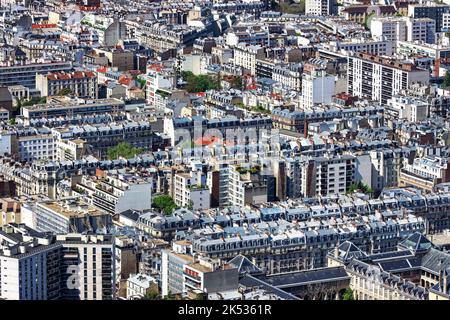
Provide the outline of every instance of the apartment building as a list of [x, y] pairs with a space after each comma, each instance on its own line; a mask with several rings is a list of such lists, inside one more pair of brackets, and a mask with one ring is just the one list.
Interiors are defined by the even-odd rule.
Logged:
[[86, 154], [86, 145], [84, 140], [79, 139], [75, 139], [71, 140], [65, 139], [64, 140], [58, 139], [56, 142], [56, 160], [61, 161], [66, 161], [81, 160]]
[[[52, 133], [57, 141], [56, 155], [72, 158], [76, 156], [80, 156], [84, 150], [101, 159], [107, 159], [108, 148], [113, 147], [122, 142], [125, 141], [134, 147], [139, 148], [145, 151], [148, 150], [155, 151], [159, 149], [163, 149], [169, 143], [168, 139], [153, 131], [152, 122], [142, 121], [127, 121], [108, 124], [98, 124], [78, 126], [74, 125], [52, 129]], [[69, 142], [63, 143], [64, 140], [71, 140], [71, 146], [66, 147]]]
[[189, 207], [195, 210], [210, 209], [210, 196], [209, 189], [206, 185], [206, 176], [200, 171], [190, 171], [188, 172], [181, 172], [175, 173], [172, 177], [173, 181], [172, 196], [176, 204], [181, 207]]
[[328, 104], [332, 102], [332, 97], [334, 93], [335, 83], [335, 77], [331, 75], [327, 75], [326, 70], [313, 68], [303, 73], [302, 80], [301, 102], [300, 103], [301, 107], [305, 109], [310, 109], [316, 104]]
[[55, 160], [56, 142], [52, 134], [37, 134], [37, 135], [25, 136], [20, 136], [17, 138], [18, 152], [19, 158], [23, 161], [31, 162], [35, 160]]
[[274, 66], [272, 73], [272, 79], [276, 81], [293, 90], [301, 91], [302, 87], [302, 73], [303, 67], [299, 64], [291, 64], [287, 66]]
[[230, 205], [241, 206], [267, 202], [268, 198], [268, 189], [267, 182], [260, 173], [260, 169], [256, 167], [250, 167], [248, 168], [235, 165], [230, 166], [228, 191], [229, 195], [229, 201]]
[[122, 100], [114, 99], [97, 99], [93, 100], [77, 98], [73, 99], [69, 97], [54, 97], [47, 100], [47, 104], [38, 104], [30, 106], [25, 106], [21, 108], [21, 115], [28, 121], [45, 117], [50, 118], [54, 118], [63, 116], [68, 117], [73, 117], [79, 115], [87, 115], [109, 113], [123, 111], [125, 108], [125, 104]]
[[428, 84], [429, 80], [429, 71], [417, 68], [412, 64], [362, 53], [351, 55], [348, 56], [348, 68], [347, 73], [348, 93], [355, 96], [368, 98], [372, 100], [384, 103], [394, 95], [407, 88], [414, 83]]
[[200, 257], [192, 262], [184, 266], [183, 275], [183, 283], [184, 287], [183, 292], [189, 295], [189, 293], [195, 294], [208, 293], [208, 294], [223, 291], [231, 290], [237, 288], [238, 286], [239, 275], [238, 268], [230, 264], [219, 263], [219, 261], [202, 257]]
[[397, 17], [377, 17], [372, 19], [370, 27], [372, 36], [377, 39], [384, 39], [393, 43], [395, 49], [398, 41], [407, 41], [411, 42], [418, 41], [431, 44], [435, 43], [435, 34], [436, 24], [435, 20], [427, 18]]
[[[196, 237], [192, 240], [193, 250], [199, 255], [214, 258], [219, 258], [226, 261], [240, 254], [247, 256], [256, 266], [270, 274], [289, 272], [322, 267], [326, 266], [326, 258], [329, 251], [345, 238], [352, 239], [369, 252], [386, 252], [394, 250], [399, 242], [406, 236], [418, 231], [423, 232], [425, 225], [423, 219], [411, 216], [404, 220], [400, 219], [392, 220], [389, 223], [376, 219], [366, 225], [360, 217], [351, 219], [343, 224], [339, 223], [333, 228], [321, 228], [307, 229], [318, 223], [311, 220], [297, 229], [281, 219], [276, 220], [269, 225], [265, 223], [253, 225], [259, 230], [241, 228], [233, 234], [231, 229], [227, 229], [227, 237], [221, 238], [223, 231], [216, 230], [213, 237], [202, 238]], [[379, 226], [377, 230], [374, 224], [369, 228], [369, 224], [376, 222]], [[362, 236], [362, 230], [367, 230], [366, 234]], [[343, 232], [344, 228], [348, 228], [348, 232]], [[375, 216], [369, 215], [371, 220]], [[352, 223], [356, 224], [351, 227]]]
[[54, 62], [45, 62], [25, 63], [21, 64], [11, 65], [6, 64], [0, 65], [0, 86], [7, 86], [22, 85], [30, 89], [34, 89], [36, 85], [36, 74], [46, 74], [50, 72], [70, 72], [72, 69], [72, 62], [60, 62], [56, 61]]
[[116, 296], [116, 271], [115, 244], [113, 236], [109, 235], [82, 235], [74, 233], [70, 233], [56, 236], [56, 242], [61, 244], [63, 265], [67, 271], [61, 274], [62, 283], [67, 285], [61, 288], [63, 298], [69, 300], [113, 300]]
[[421, 99], [408, 96], [396, 95], [387, 101], [386, 112], [396, 119], [404, 119], [410, 122], [419, 122], [424, 120], [428, 118], [429, 114], [429, 106], [428, 102]]
[[337, 15], [338, 13], [338, 9], [337, 2], [334, 0], [306, 0], [305, 3], [305, 14], [308, 15], [318, 16]]
[[147, 73], [145, 77], [146, 81], [146, 99], [148, 103], [152, 106], [157, 107], [157, 95], [159, 92], [159, 90], [167, 90], [172, 88], [172, 83], [164, 73], [163, 67], [159, 65], [152, 65], [147, 68]]
[[394, 51], [394, 45], [393, 41], [383, 40], [372, 40], [363, 38], [359, 39], [355, 38], [353, 39], [347, 39], [340, 41], [331, 41], [327, 43], [322, 44], [324, 47], [336, 52], [340, 51], [340, 50], [356, 52], [365, 52], [370, 54], [384, 56], [382, 55], [391, 56]]
[[351, 277], [350, 286], [353, 290], [355, 298], [359, 300], [448, 300], [448, 268], [450, 257], [448, 253], [435, 248], [433, 243], [417, 232], [408, 236], [398, 244], [396, 251], [376, 254], [372, 254], [365, 252], [349, 241], [344, 242], [328, 254], [328, 266], [345, 266], [347, 274]]
[[443, 27], [444, 15], [450, 13], [450, 5], [446, 4], [426, 3], [421, 4], [408, 4], [408, 16], [415, 18], [428, 18], [435, 21], [435, 28], [436, 26], [435, 32], [441, 32]]
[[141, 299], [151, 290], [158, 290], [157, 280], [153, 277], [149, 275], [143, 274], [134, 274], [129, 276], [127, 280], [126, 289], [127, 290], [126, 297], [128, 300], [137, 299]]
[[1, 269], [0, 276], [2, 283], [0, 294], [0, 298], [8, 300], [54, 300], [58, 299], [71, 300], [109, 300], [115, 298], [115, 286], [114, 243], [111, 236], [97, 235], [85, 235], [75, 234], [59, 235], [54, 238], [45, 233], [40, 233], [23, 225], [10, 224], [2, 227], [0, 234], [1, 243], [0, 250], [0, 261]]
[[400, 172], [399, 179], [399, 186], [410, 186], [418, 188], [418, 189], [431, 191], [434, 187], [437, 184], [450, 181], [450, 171], [448, 167], [448, 159], [434, 156], [426, 156], [421, 158], [415, 158], [412, 163], [408, 163], [406, 159], [404, 160], [404, 164]]
[[244, 43], [238, 43], [233, 49], [234, 56], [233, 59], [234, 65], [243, 67], [244, 69], [249, 70], [252, 75], [256, 75], [256, 62], [258, 59], [260, 60], [265, 58], [265, 54], [264, 47], [257, 45], [247, 45]]
[[[196, 116], [189, 118], [164, 118], [164, 131], [171, 139], [172, 146], [174, 146], [184, 138], [186, 139], [186, 135], [189, 135], [190, 140], [195, 140], [200, 138], [199, 133], [203, 134], [213, 133], [217, 138], [226, 139], [230, 139], [230, 143], [238, 143], [243, 141], [235, 141], [240, 139], [242, 140], [242, 136], [236, 136], [237, 133], [249, 134], [252, 141], [249, 142], [255, 143], [254, 138], [258, 139], [261, 133], [265, 130], [270, 130], [272, 127], [272, 121], [270, 117], [264, 116], [258, 116], [241, 119], [235, 116], [228, 116], [216, 119], [208, 119], [202, 116]], [[219, 136], [219, 131], [222, 135], [222, 137]]]
[[51, 232], [55, 234], [78, 233], [105, 231], [110, 229], [112, 225], [112, 216], [108, 213], [84, 202], [80, 199], [76, 198], [66, 198], [66, 199], [55, 201], [47, 201], [32, 203], [25, 203], [22, 208], [22, 222], [31, 228], [39, 232]]
[[217, 260], [205, 257], [197, 257], [193, 256], [192, 245], [189, 241], [182, 240], [173, 242], [171, 250], [162, 250], [162, 297], [167, 296], [169, 294], [180, 294], [187, 295], [191, 294], [212, 293], [225, 290], [237, 289], [239, 277], [238, 268], [230, 264], [222, 263]]
[[69, 73], [60, 73], [36, 74], [36, 89], [40, 91], [42, 97], [59, 95], [62, 90], [68, 90], [69, 94], [77, 97], [97, 99], [98, 97], [98, 92], [97, 77], [93, 72], [87, 71], [77, 71]]
[[355, 182], [355, 164], [356, 160], [354, 156], [350, 155], [344, 155], [340, 156], [332, 156], [316, 157], [305, 161], [302, 166], [301, 173], [301, 194], [304, 196], [328, 196], [334, 194], [342, 194], [346, 193], [351, 184]]
[[93, 205], [113, 215], [129, 209], [140, 210], [146, 210], [151, 209], [151, 199], [152, 185], [151, 181], [148, 181], [130, 174], [123, 174], [113, 175], [105, 173], [107, 174], [101, 174], [100, 178], [95, 178], [91, 180], [86, 180], [85, 184], [82, 183], [78, 184], [81, 189], [85, 188], [93, 190], [92, 201]]

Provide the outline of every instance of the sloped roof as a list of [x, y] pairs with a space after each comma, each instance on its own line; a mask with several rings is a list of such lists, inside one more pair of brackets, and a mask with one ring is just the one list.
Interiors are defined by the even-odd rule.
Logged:
[[239, 273], [253, 274], [256, 273], [262, 273], [261, 269], [260, 269], [256, 266], [246, 257], [240, 254], [228, 262], [230, 264], [238, 268]]
[[415, 232], [409, 236], [399, 244], [399, 248], [403, 248], [411, 250], [415, 253], [417, 252], [426, 251], [432, 248], [433, 244], [424, 236], [420, 233], [419, 232]]

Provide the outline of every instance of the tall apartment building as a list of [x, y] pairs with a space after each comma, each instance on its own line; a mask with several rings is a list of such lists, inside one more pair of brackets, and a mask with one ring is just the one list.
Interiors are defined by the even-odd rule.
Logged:
[[109, 230], [112, 225], [112, 216], [108, 213], [84, 202], [76, 197], [57, 201], [46, 201], [24, 204], [22, 210], [22, 222], [39, 232], [51, 232], [56, 234], [95, 232]]
[[312, 108], [316, 104], [328, 104], [332, 102], [332, 97], [334, 93], [335, 83], [335, 77], [331, 75], [327, 75], [326, 71], [322, 69], [313, 68], [313, 69], [304, 73], [302, 79], [301, 108]]
[[200, 171], [191, 171], [187, 172], [174, 173], [173, 177], [173, 187], [171, 191], [174, 200], [177, 205], [181, 207], [190, 207], [194, 210], [210, 209], [210, 196], [209, 189], [206, 185], [206, 176]]
[[22, 85], [30, 89], [34, 89], [36, 84], [36, 74], [46, 74], [50, 72], [70, 72], [72, 69], [72, 62], [42, 62], [40, 63], [34, 63], [11, 65], [0, 65], [0, 86], [5, 86]]
[[211, 207], [223, 207], [228, 205], [229, 201], [229, 194], [228, 190], [229, 178], [229, 164], [227, 163], [215, 162], [212, 167], [207, 173], [207, 185], [208, 185], [211, 197], [210, 204]]
[[98, 90], [97, 77], [93, 72], [87, 71], [76, 71], [69, 73], [62, 72], [60, 73], [36, 74], [36, 89], [40, 91], [41, 96], [54, 96], [59, 94], [64, 89], [69, 90], [71, 95], [82, 98], [89, 98], [98, 99]]
[[378, 39], [385, 39], [393, 42], [395, 49], [397, 41], [422, 41], [430, 44], [435, 43], [435, 35], [436, 23], [433, 19], [427, 18], [397, 17], [376, 17], [370, 21], [372, 22], [370, 26], [372, 36]]
[[427, 101], [407, 96], [396, 95], [387, 101], [387, 112], [392, 113], [392, 116], [396, 119], [405, 119], [410, 122], [419, 122], [428, 118], [429, 112], [429, 106]]
[[353, 54], [348, 56], [348, 67], [347, 71], [348, 93], [354, 96], [363, 97], [376, 101], [384, 103], [394, 95], [408, 88], [411, 84], [416, 83], [429, 84], [429, 72], [416, 67], [411, 63], [407, 63], [396, 60], [374, 56], [363, 53]]
[[428, 18], [433, 20], [436, 22], [435, 27], [435, 32], [441, 32], [443, 27], [443, 19], [444, 15], [450, 13], [450, 5], [446, 4], [437, 4], [428, 2], [421, 4], [408, 4], [408, 16], [415, 18]]
[[333, 156], [315, 157], [304, 162], [301, 175], [301, 194], [306, 197], [311, 196], [327, 196], [335, 194], [345, 194], [350, 185], [355, 182], [355, 164], [356, 160], [354, 156], [350, 155], [343, 155], [341, 156]]
[[262, 177], [258, 168], [254, 167], [245, 168], [238, 165], [231, 165], [229, 168], [229, 186], [228, 190], [229, 194], [229, 204], [237, 206], [242, 206], [250, 204], [257, 204], [267, 202], [268, 198], [268, 190], [267, 181]]
[[301, 91], [302, 85], [302, 66], [299, 64], [292, 64], [288, 66], [275, 66], [272, 71], [272, 79], [280, 83], [293, 90]]
[[240, 66], [250, 71], [252, 75], [256, 75], [256, 60], [259, 59], [261, 60], [265, 58], [265, 54], [264, 47], [257, 45], [247, 45], [243, 43], [238, 43], [234, 48], [234, 56], [233, 61], [236, 66]]
[[192, 251], [192, 244], [188, 241], [183, 240], [173, 242], [172, 250], [162, 250], [162, 264], [161, 268], [162, 278], [162, 297], [167, 296], [169, 294], [182, 294], [184, 295], [204, 293], [212, 293], [220, 291], [236, 289], [238, 286], [239, 273], [237, 268], [231, 264], [219, 263], [218, 260], [205, 257], [195, 258]]
[[70, 233], [63, 235], [56, 235], [56, 241], [62, 244], [62, 259], [66, 268], [66, 272], [60, 275], [63, 284], [61, 289], [64, 299], [85, 300], [111, 300], [115, 298], [116, 294], [116, 267], [115, 246], [114, 237], [110, 235], [83, 235]]
[[336, 0], [306, 0], [305, 5], [305, 14], [308, 15], [320, 16], [333, 15], [337, 15], [338, 13], [338, 9]]
[[151, 199], [152, 185], [151, 181], [144, 180], [133, 175], [122, 174], [114, 175], [104, 173], [100, 173], [98, 179], [83, 179], [76, 185], [81, 189], [86, 190], [86, 194], [90, 190], [90, 195], [93, 205], [112, 214], [119, 213], [129, 209], [140, 210], [146, 210], [151, 209]]
[[21, 136], [17, 138], [18, 149], [18, 153], [20, 160], [30, 162], [34, 160], [55, 160], [56, 142], [52, 134], [38, 134], [38, 135], [26, 136]]
[[155, 64], [148, 67], [147, 70], [147, 74], [145, 75], [146, 83], [146, 99], [148, 103], [152, 106], [157, 107], [157, 95], [160, 89], [171, 89], [172, 85], [171, 81], [166, 77], [163, 71], [163, 67], [159, 65]]
[[109, 300], [115, 298], [115, 274], [114, 237], [102, 235], [86, 235], [74, 234], [60, 235], [55, 238], [45, 233], [40, 233], [23, 225], [10, 224], [3, 227], [0, 231], [0, 264], [1, 268], [0, 277], [2, 285], [0, 291], [0, 298], [8, 300], [53, 300], [57, 299], [74, 300]]

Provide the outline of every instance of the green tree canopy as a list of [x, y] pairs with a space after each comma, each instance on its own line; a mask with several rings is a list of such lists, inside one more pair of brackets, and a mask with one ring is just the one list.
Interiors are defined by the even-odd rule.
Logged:
[[168, 215], [172, 213], [175, 208], [176, 210], [177, 206], [171, 196], [167, 195], [158, 195], [160, 196], [155, 196], [153, 199], [153, 206], [164, 212], [164, 214]]
[[442, 85], [443, 88], [446, 88], [450, 86], [450, 73], [448, 70], [445, 74], [444, 79]]
[[142, 299], [143, 300], [159, 300], [160, 298], [159, 292], [155, 289], [150, 289], [145, 295]]
[[182, 78], [187, 82], [186, 89], [189, 93], [203, 92], [208, 90], [217, 89], [219, 88], [219, 85], [217, 81], [210, 76], [206, 75], [201, 75], [195, 76], [192, 72], [188, 71], [183, 71], [182, 74]]
[[342, 299], [343, 300], [356, 300], [354, 299], [353, 290], [351, 288], [347, 288], [343, 294]]
[[119, 157], [123, 157], [128, 159], [133, 157], [138, 154], [143, 152], [143, 149], [134, 147], [128, 143], [126, 142], [122, 142], [113, 147], [108, 148], [107, 153], [109, 161], [110, 160], [118, 159]]
[[352, 193], [359, 190], [360, 191], [363, 193], [367, 194], [371, 194], [373, 193], [373, 189], [369, 186], [359, 181], [360, 182], [353, 183], [350, 185], [347, 191], [347, 193]]

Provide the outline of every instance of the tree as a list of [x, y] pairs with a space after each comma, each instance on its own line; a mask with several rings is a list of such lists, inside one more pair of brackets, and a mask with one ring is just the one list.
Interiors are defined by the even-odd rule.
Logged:
[[443, 88], [446, 88], [450, 86], [450, 73], [448, 70], [445, 74], [444, 79], [442, 85]]
[[301, 0], [297, 3], [291, 0], [291, 1], [280, 3], [276, 3], [275, 6], [277, 10], [283, 13], [294, 14], [304, 14], [305, 12], [305, 0]]
[[16, 119], [15, 118], [11, 118], [9, 121], [9, 124], [13, 126], [14, 125], [16, 124]]
[[126, 142], [122, 142], [113, 147], [108, 148], [107, 153], [109, 161], [110, 160], [118, 159], [119, 157], [123, 157], [128, 159], [133, 157], [137, 154], [143, 153], [143, 149], [134, 147], [128, 143]]
[[242, 78], [240, 76], [236, 76], [232, 81], [231, 86], [232, 88], [242, 90], [243, 82], [242, 83]]
[[201, 75], [195, 76], [192, 72], [188, 71], [184, 71], [183, 70], [182, 75], [183, 80], [187, 82], [186, 89], [189, 93], [203, 92], [208, 90], [217, 89], [219, 88], [219, 85], [216, 79], [214, 79], [210, 76], [206, 75]]
[[155, 289], [150, 289], [145, 295], [142, 299], [143, 300], [159, 300], [160, 298], [160, 296], [157, 290]]
[[373, 189], [360, 181], [359, 182], [353, 183], [350, 185], [347, 191], [347, 193], [352, 193], [356, 191], [359, 191], [366, 194], [371, 194], [373, 193]]
[[167, 195], [158, 195], [160, 196], [155, 196], [153, 199], [153, 206], [164, 212], [166, 215], [170, 215], [177, 206], [171, 196]]
[[351, 288], [347, 288], [343, 294], [342, 299], [343, 300], [356, 300], [354, 299], [353, 290]]
[[65, 96], [73, 93], [72, 92], [69, 88], [64, 88], [60, 90], [57, 95], [60, 96]]

